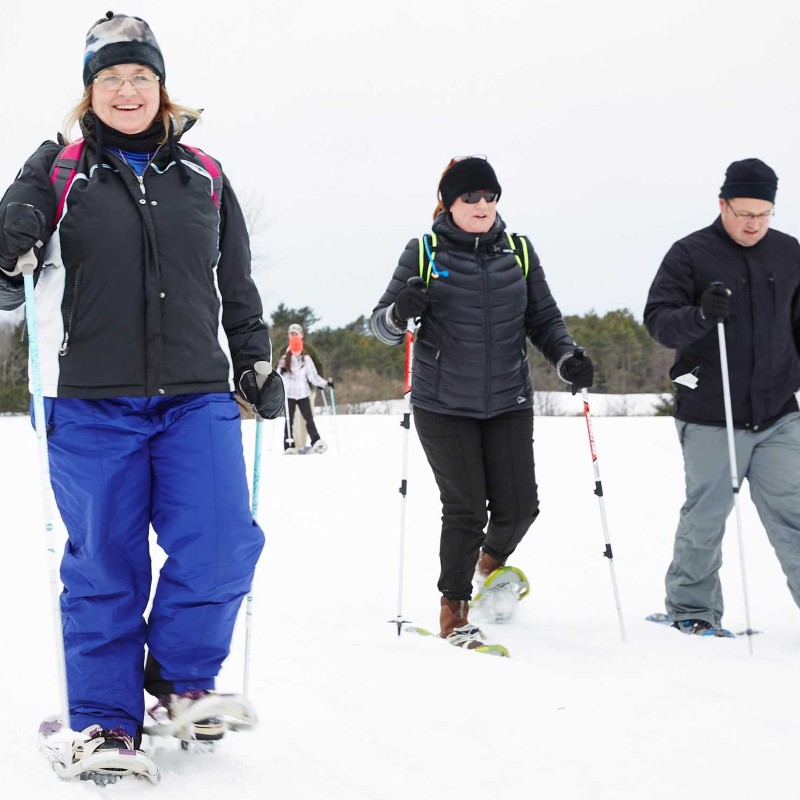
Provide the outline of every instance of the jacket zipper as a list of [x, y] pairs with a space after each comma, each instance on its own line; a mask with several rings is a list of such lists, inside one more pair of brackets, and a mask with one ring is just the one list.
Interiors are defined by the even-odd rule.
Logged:
[[484, 320], [484, 336], [486, 359], [485, 382], [485, 408], [487, 414], [491, 414], [491, 330], [491, 322], [490, 318], [491, 310], [491, 304], [489, 294], [489, 282], [488, 271], [485, 266], [479, 250], [480, 238], [478, 234], [475, 238], [474, 250], [476, 262], [483, 275], [484, 292], [486, 313]]
[[146, 191], [144, 183], [144, 173], [146, 170], [155, 159], [159, 151], [163, 145], [159, 145], [151, 158], [148, 162], [143, 171], [142, 175], [137, 174], [135, 171], [120, 152], [120, 156], [125, 164], [133, 173], [138, 182], [140, 190], [142, 195], [146, 195]]
[[77, 304], [80, 269], [80, 264], [76, 269], [73, 284], [73, 294], [67, 321], [67, 325], [62, 343], [59, 349], [59, 355], [63, 357], [69, 352], [69, 341], [73, 325], [75, 308]]

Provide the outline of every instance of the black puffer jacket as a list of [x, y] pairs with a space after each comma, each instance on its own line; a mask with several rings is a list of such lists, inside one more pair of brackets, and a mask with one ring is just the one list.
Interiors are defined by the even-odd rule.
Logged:
[[644, 323], [655, 340], [678, 351], [670, 375], [673, 379], [692, 373], [699, 379], [695, 389], [676, 383], [675, 416], [684, 421], [725, 426], [725, 417], [718, 334], [714, 321], [703, 319], [699, 308], [702, 293], [713, 281], [721, 281], [730, 291], [731, 314], [725, 324], [725, 331], [734, 426], [758, 431], [774, 423], [780, 416], [799, 409], [793, 393], [800, 389], [800, 243], [794, 238], [773, 229], [757, 244], [746, 248], [731, 240], [719, 218], [711, 225], [673, 244], [652, 283], [644, 313]]
[[[44, 395], [83, 398], [166, 395], [231, 391], [234, 374], [271, 355], [268, 330], [262, 319], [262, 304], [250, 274], [249, 241], [241, 208], [226, 178], [219, 211], [211, 197], [211, 181], [199, 158], [179, 145], [175, 148], [191, 180], [184, 183], [170, 147], [162, 144], [143, 176], [143, 192], [134, 171], [106, 150], [99, 160], [92, 139], [87, 138], [62, 218], [43, 250], [44, 266], [35, 285]], [[61, 146], [46, 141], [26, 163], [0, 203], [0, 224], [9, 201], [33, 204], [54, 224], [56, 197], [48, 176]]]
[[[530, 265], [527, 281], [505, 236], [505, 225], [499, 217], [491, 231], [479, 236], [458, 229], [445, 211], [434, 222], [433, 229], [438, 238], [435, 258], [439, 271], [449, 275], [430, 280], [427, 290], [430, 298], [415, 341], [411, 402], [418, 407], [435, 412], [485, 419], [516, 409], [532, 408], [533, 393], [526, 355], [526, 335], [554, 366], [561, 356], [574, 350], [574, 344], [549, 289], [538, 258], [529, 242]], [[389, 344], [401, 344], [405, 332], [392, 319], [391, 308], [397, 294], [411, 276], [419, 275], [419, 239], [412, 239], [405, 248], [388, 288], [373, 311], [372, 326], [377, 337]]]

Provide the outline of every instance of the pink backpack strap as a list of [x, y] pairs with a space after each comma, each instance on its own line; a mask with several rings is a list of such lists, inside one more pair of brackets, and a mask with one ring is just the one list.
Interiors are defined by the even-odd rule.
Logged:
[[199, 148], [188, 145], [182, 143], [181, 146], [185, 149], [197, 155], [206, 170], [212, 178], [213, 186], [212, 198], [217, 209], [220, 207], [223, 182], [222, 173], [216, 161]]
[[50, 181], [53, 188], [57, 204], [54, 225], [57, 225], [61, 218], [69, 189], [76, 174], [84, 144], [83, 140], [79, 139], [63, 148], [58, 155], [50, 174]]

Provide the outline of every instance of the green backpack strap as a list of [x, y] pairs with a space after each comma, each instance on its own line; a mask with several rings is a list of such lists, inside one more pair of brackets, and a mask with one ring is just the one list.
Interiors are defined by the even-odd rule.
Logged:
[[424, 235], [418, 239], [419, 245], [419, 276], [424, 280], [426, 288], [428, 286], [432, 277], [437, 278], [441, 275], [445, 277], [449, 274], [447, 271], [441, 272], [437, 270], [435, 259], [435, 252], [438, 240], [436, 234], [432, 233]]
[[[433, 232], [419, 237], [418, 242], [419, 253], [418, 257], [419, 271], [419, 276], [424, 280], [426, 287], [429, 285], [431, 278], [448, 277], [448, 271], [438, 271], [435, 259], [437, 236]], [[527, 242], [524, 236], [507, 232], [506, 234], [516, 260], [526, 279], [529, 271], [529, 254]], [[518, 254], [521, 249], [522, 257]]]
[[[509, 243], [513, 250], [515, 258], [519, 266], [523, 271], [524, 276], [527, 280], [529, 269], [529, 255], [526, 237], [506, 232]], [[519, 252], [520, 248], [522, 251], [522, 258], [520, 258]]]

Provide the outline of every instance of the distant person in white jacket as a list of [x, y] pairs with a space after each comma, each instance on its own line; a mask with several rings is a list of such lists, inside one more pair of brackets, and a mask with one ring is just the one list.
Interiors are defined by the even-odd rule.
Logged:
[[296, 407], [299, 409], [305, 421], [311, 444], [310, 452], [322, 454], [327, 449], [327, 445], [320, 437], [315, 424], [310, 400], [311, 392], [310, 384], [323, 389], [334, 386], [334, 381], [320, 377], [313, 360], [304, 349], [304, 335], [302, 326], [296, 323], [289, 326], [289, 344], [285, 353], [278, 362], [278, 371], [284, 379], [288, 404], [288, 413], [284, 444], [284, 454], [298, 454], [291, 431]]

